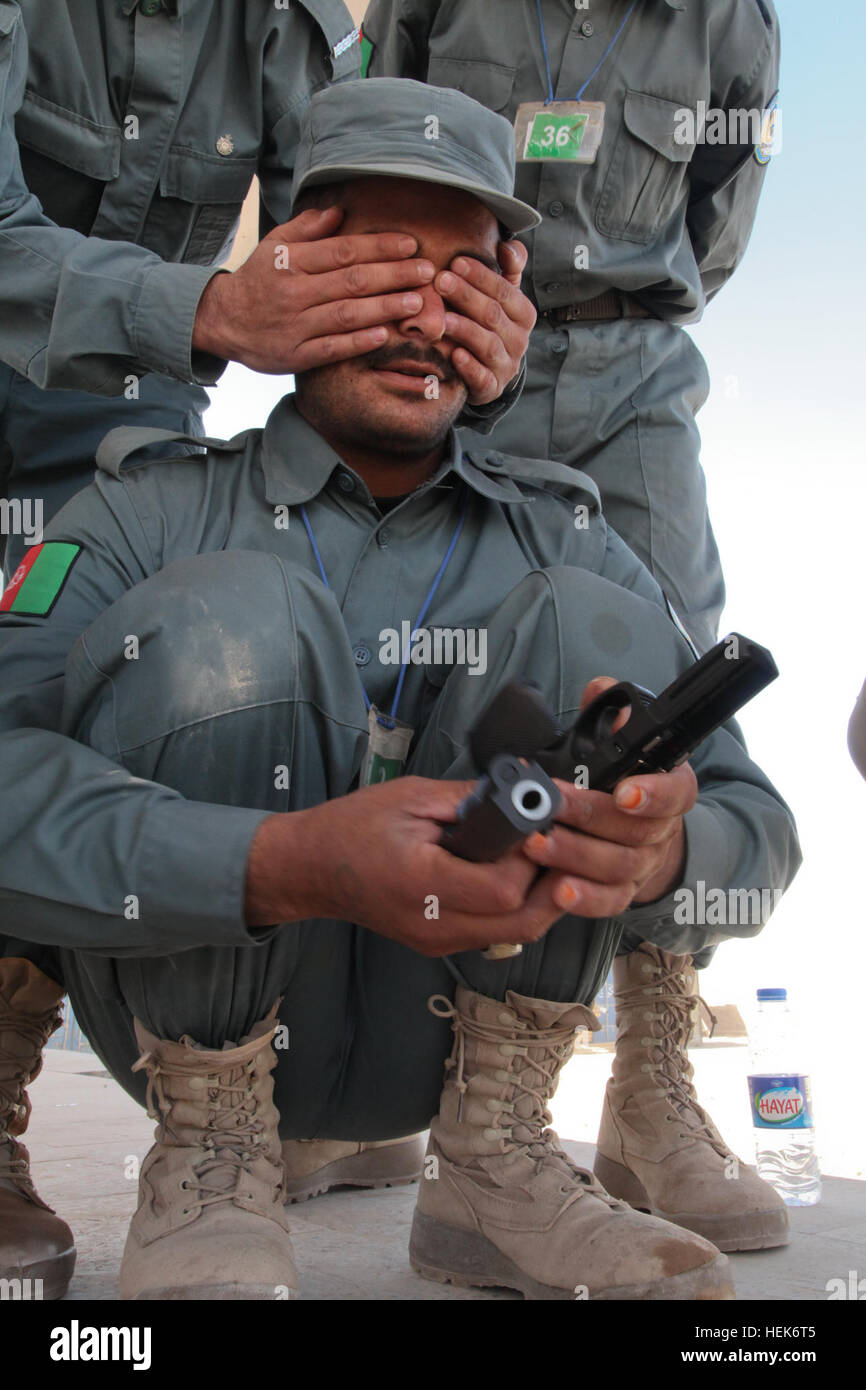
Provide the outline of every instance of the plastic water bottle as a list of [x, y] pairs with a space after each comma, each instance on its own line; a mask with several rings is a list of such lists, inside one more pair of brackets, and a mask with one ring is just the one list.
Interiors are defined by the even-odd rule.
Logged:
[[787, 1003], [787, 989], [772, 988], [757, 990], [758, 1016], [751, 1038], [749, 1088], [756, 1147], [757, 1170], [760, 1177], [770, 1183], [789, 1206], [810, 1206], [821, 1200], [821, 1179], [815, 1144], [811, 1083], [809, 1076], [801, 1070], [792, 1070], [792, 1063], [801, 1068], [800, 1039]]

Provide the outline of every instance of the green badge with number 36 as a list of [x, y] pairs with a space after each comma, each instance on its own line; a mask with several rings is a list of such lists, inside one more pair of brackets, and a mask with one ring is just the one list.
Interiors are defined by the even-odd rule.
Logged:
[[525, 158], [543, 158], [576, 159], [588, 119], [586, 112], [563, 116], [552, 116], [542, 112], [536, 114], [529, 129], [525, 151]]
[[601, 102], [554, 101], [522, 103], [518, 108], [515, 120], [516, 156], [519, 161], [540, 161], [555, 160], [589, 164], [595, 161], [603, 131], [605, 103]]

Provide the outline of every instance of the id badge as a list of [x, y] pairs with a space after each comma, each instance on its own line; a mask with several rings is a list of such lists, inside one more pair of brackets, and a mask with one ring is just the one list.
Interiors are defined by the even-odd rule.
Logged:
[[591, 165], [595, 161], [603, 134], [605, 102], [556, 101], [551, 102], [525, 102], [518, 106], [515, 119], [515, 145], [517, 162], [564, 161]]
[[380, 713], [375, 705], [371, 705], [368, 714], [368, 743], [360, 771], [359, 786], [363, 787], [394, 779], [401, 776], [414, 732], [413, 727], [398, 720], [393, 721], [394, 728], [384, 727], [379, 721]]

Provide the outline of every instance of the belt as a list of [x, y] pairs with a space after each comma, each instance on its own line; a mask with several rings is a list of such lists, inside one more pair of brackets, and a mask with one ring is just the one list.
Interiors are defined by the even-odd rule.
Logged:
[[628, 293], [612, 289], [582, 303], [554, 308], [546, 311], [541, 315], [557, 325], [565, 323], [611, 320], [623, 318], [647, 318], [655, 316]]

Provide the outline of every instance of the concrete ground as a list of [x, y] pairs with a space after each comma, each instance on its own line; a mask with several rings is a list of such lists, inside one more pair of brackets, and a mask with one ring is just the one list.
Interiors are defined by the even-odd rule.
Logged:
[[[27, 1137], [38, 1191], [70, 1224], [77, 1238], [78, 1262], [67, 1300], [112, 1300], [118, 1298], [118, 1271], [129, 1218], [137, 1202], [132, 1157], [142, 1158], [151, 1144], [152, 1122], [103, 1071], [93, 1054], [48, 1050], [43, 1073], [31, 1088], [34, 1109]], [[462, 1290], [425, 1281], [408, 1267], [407, 1246], [415, 1199], [415, 1186], [371, 1191], [339, 1190], [291, 1208], [292, 1234], [305, 1300], [438, 1300], [503, 1299], [518, 1296], [504, 1292]], [[866, 1184], [860, 1179], [825, 1176], [823, 1201], [811, 1209], [791, 1209], [792, 1239], [788, 1248], [731, 1256], [739, 1298], [764, 1300], [827, 1300], [829, 1280], [866, 1277]], [[692, 1051], [700, 1095], [728, 1139], [746, 1160], [752, 1156], [742, 1048], [707, 1045]], [[576, 1057], [566, 1070], [555, 1107], [555, 1121], [570, 1153], [584, 1165], [590, 1167], [602, 1093], [610, 1063], [610, 1052], [594, 1049]]]

